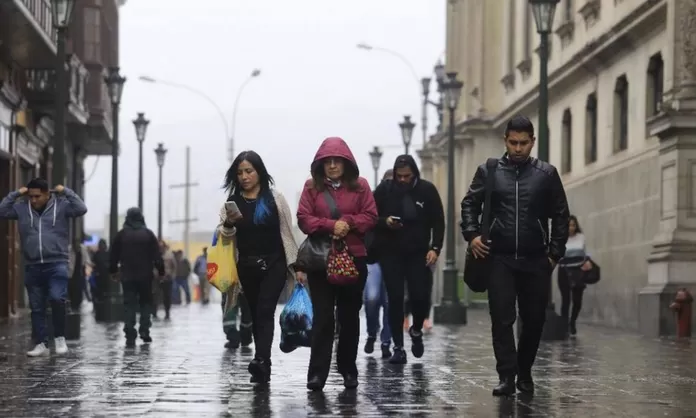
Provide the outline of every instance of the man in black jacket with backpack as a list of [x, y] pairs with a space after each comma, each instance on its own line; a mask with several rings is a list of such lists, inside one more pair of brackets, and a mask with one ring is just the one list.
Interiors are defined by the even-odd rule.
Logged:
[[395, 350], [389, 361], [393, 364], [403, 364], [407, 362], [403, 340], [404, 298], [405, 282], [408, 291], [413, 319], [413, 323], [409, 330], [412, 343], [411, 350], [416, 359], [422, 357], [424, 350], [422, 329], [423, 323], [429, 312], [432, 281], [431, 266], [436, 263], [442, 247], [445, 226], [443, 206], [438, 192], [433, 184], [420, 178], [420, 173], [415, 161], [410, 155], [400, 155], [396, 160], [393, 169], [393, 179], [382, 182], [374, 192], [379, 218], [375, 233], [375, 244], [387, 292], [389, 307], [389, 321]]
[[[492, 189], [488, 242], [482, 242], [480, 220], [485, 194], [485, 185], [489, 172], [486, 164], [479, 166], [461, 206], [462, 219], [461, 228], [475, 258], [481, 259], [492, 257], [487, 286], [492, 328], [493, 345], [500, 382], [492, 393], [497, 396], [515, 394], [515, 384], [521, 392], [534, 392], [534, 387], [531, 372], [543, 330], [550, 288], [550, 277], [559, 259], [563, 257], [568, 236], [569, 210], [563, 185], [555, 167], [530, 156], [535, 141], [533, 124], [527, 117], [517, 116], [508, 122], [505, 133], [506, 154], [495, 164], [494, 185]], [[518, 303], [522, 327], [517, 350], [515, 346], [513, 327], [517, 315], [515, 303]]]

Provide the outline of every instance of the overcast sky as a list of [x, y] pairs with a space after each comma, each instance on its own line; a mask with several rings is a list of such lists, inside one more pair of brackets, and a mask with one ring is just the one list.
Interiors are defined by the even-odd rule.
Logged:
[[[361, 174], [372, 183], [373, 173], [368, 151], [375, 145], [383, 147], [382, 173], [402, 150], [398, 124], [407, 113], [420, 125], [420, 87], [408, 65], [388, 53], [355, 48], [360, 41], [399, 52], [411, 63], [419, 76], [428, 76], [445, 49], [445, 0], [196, 0], [130, 0], [121, 8], [120, 55], [122, 72], [128, 79], [124, 89], [120, 128], [122, 152], [120, 159], [119, 198], [121, 212], [137, 204], [138, 148], [132, 121], [139, 111], [151, 120], [144, 147], [145, 216], [150, 228], [157, 229], [157, 166], [153, 150], [160, 141], [169, 149], [164, 169], [164, 206], [165, 236], [180, 240], [183, 227], [166, 225], [171, 219], [184, 218], [184, 190], [170, 190], [167, 185], [184, 182], [185, 148], [191, 146], [191, 178], [200, 185], [191, 191], [191, 215], [199, 219], [190, 230], [212, 230], [225, 195], [220, 188], [228, 164], [224, 123], [213, 105], [185, 89], [138, 81], [140, 74], [188, 86], [209, 96], [222, 110], [230, 125], [237, 93], [254, 68], [259, 68], [262, 74], [247, 85], [239, 101], [235, 128], [236, 152], [252, 148], [262, 156], [279, 189], [287, 197], [293, 211], [317, 146], [327, 136], [340, 136], [348, 142], [359, 163]], [[89, 157], [86, 162], [86, 199], [90, 210], [86, 218], [87, 229], [102, 229], [109, 211], [110, 157]], [[412, 140], [417, 150], [422, 145], [422, 133], [418, 125]], [[430, 133], [437, 127], [436, 114], [430, 108]]]

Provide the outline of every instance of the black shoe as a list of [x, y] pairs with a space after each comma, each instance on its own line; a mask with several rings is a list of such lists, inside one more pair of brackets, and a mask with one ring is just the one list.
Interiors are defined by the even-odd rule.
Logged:
[[127, 339], [126, 342], [126, 348], [134, 348], [136, 346], [135, 339]]
[[239, 348], [240, 344], [240, 335], [239, 331], [235, 328], [231, 328], [226, 331], [226, 334], [228, 342], [225, 344], [225, 348], [231, 349], [235, 349]]
[[370, 354], [374, 353], [374, 346], [376, 339], [375, 337], [368, 337], [365, 344], [364, 349], [365, 353]]
[[509, 377], [505, 377], [500, 379], [500, 383], [493, 390], [493, 396], [510, 396], [516, 394], [515, 383], [515, 379], [513, 375]]
[[407, 357], [405, 351], [400, 347], [395, 347], [394, 350], [393, 354], [389, 360], [390, 365], [391, 364], [406, 364], [407, 362]]
[[266, 383], [270, 382], [271, 378], [271, 370], [270, 361], [265, 361], [261, 359], [255, 358], [249, 363], [248, 370], [252, 376], [251, 375], [250, 382], [253, 383]]
[[241, 345], [246, 347], [252, 344], [253, 340], [253, 336], [251, 327], [244, 326], [242, 325], [239, 332]]
[[347, 389], [353, 389], [357, 388], [358, 384], [358, 380], [356, 376], [351, 374], [348, 374], [344, 375], [344, 387]]
[[167, 311], [164, 319], [168, 321], [168, 320], [172, 319], [170, 317], [170, 313], [168, 312]]
[[391, 357], [392, 355], [391, 351], [390, 350], [390, 345], [388, 344], [381, 344], [382, 359], [387, 359]]
[[307, 384], [307, 389], [314, 391], [319, 391], [323, 390], [324, 386], [324, 382], [317, 376], [312, 376], [314, 377], [309, 378]]
[[516, 386], [519, 391], [523, 393], [532, 394], [534, 393], [534, 383], [531, 377], [518, 377], [517, 381]]
[[152, 343], [153, 340], [152, 339], [150, 335], [142, 335], [142, 333], [140, 337], [144, 343]]
[[577, 333], [576, 325], [574, 321], [569, 323], [569, 332], [571, 336], [575, 336]]
[[409, 334], [411, 338], [412, 344], [411, 350], [413, 355], [417, 358], [421, 358], [424, 353], [423, 336], [422, 332], [416, 332], [412, 326], [409, 330]]

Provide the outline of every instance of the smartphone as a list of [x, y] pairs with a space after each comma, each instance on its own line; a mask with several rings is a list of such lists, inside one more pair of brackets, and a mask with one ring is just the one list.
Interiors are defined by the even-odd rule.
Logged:
[[225, 202], [225, 207], [226, 211], [236, 213], [241, 213], [240, 209], [239, 209], [237, 204], [233, 201], [227, 201], [229, 202]]
[[391, 217], [394, 221], [398, 223], [402, 223], [401, 218], [402, 217], [395, 216], [391, 216]]

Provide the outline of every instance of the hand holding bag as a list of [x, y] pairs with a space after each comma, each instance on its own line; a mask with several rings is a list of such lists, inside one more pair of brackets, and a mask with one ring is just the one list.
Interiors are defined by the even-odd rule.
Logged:
[[[492, 257], [490, 254], [485, 258], [476, 258], [473, 254], [471, 244], [466, 251], [464, 271], [464, 281], [472, 291], [481, 293], [486, 291], [492, 267]], [[486, 161], [487, 173], [484, 189], [485, 196], [481, 226], [481, 239], [483, 243], [488, 245], [490, 238], [489, 234], [491, 225], [491, 202], [493, 189], [495, 188], [495, 175], [499, 159], [491, 158]]]
[[[295, 264], [297, 267], [308, 271], [322, 271], [327, 269], [327, 260], [332, 244], [332, 238], [327, 234], [321, 234], [319, 233], [310, 235], [303, 241], [298, 250], [297, 260]], [[341, 216], [335, 201], [329, 192], [325, 190], [322, 195], [331, 212], [331, 219], [338, 220]]]
[[345, 241], [341, 240], [333, 240], [331, 249], [328, 255], [327, 266], [327, 279], [331, 284], [344, 286], [356, 284], [359, 280], [359, 273], [352, 256], [348, 251]]

